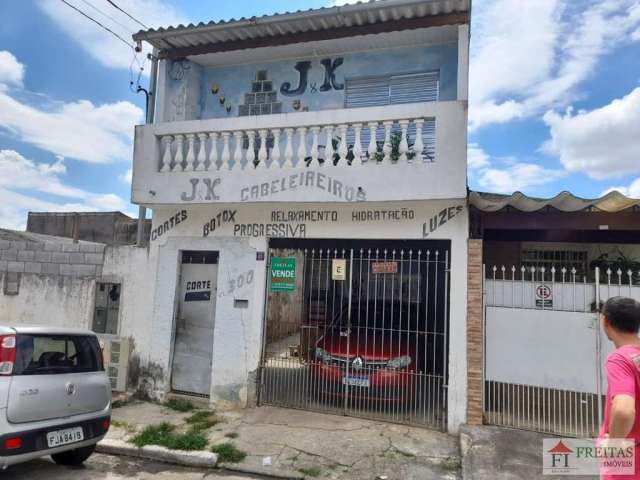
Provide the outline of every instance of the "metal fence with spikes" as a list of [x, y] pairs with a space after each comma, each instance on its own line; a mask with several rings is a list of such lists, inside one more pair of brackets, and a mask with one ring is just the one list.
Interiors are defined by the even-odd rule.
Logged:
[[602, 337], [598, 315], [604, 302], [615, 296], [625, 296], [640, 300], [640, 271], [596, 267], [590, 270], [580, 270], [574, 266], [493, 265], [484, 267], [484, 330], [485, 334], [484, 357], [484, 418], [486, 423], [570, 436], [591, 436], [596, 434], [602, 419], [602, 396], [605, 389], [602, 367], [607, 354], [614, 347]]
[[[446, 429], [448, 330], [449, 251], [429, 248], [355, 248], [351, 249], [314, 248], [306, 249], [270, 250], [270, 262], [279, 257], [297, 258], [301, 295], [294, 296], [269, 290], [266, 317], [268, 336], [264, 339], [260, 386], [260, 403], [370, 418]], [[336, 272], [336, 265], [344, 267]]]

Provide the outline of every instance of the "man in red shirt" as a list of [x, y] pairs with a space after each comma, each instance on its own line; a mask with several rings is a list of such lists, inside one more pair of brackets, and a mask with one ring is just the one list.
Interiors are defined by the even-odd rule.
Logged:
[[622, 297], [612, 297], [605, 303], [602, 313], [602, 321], [603, 329], [608, 339], [614, 343], [616, 350], [608, 356], [605, 366], [608, 384], [604, 417], [600, 433], [600, 439], [633, 439], [636, 446], [635, 465], [635, 475], [609, 475], [603, 474], [602, 478], [607, 480], [620, 479], [640, 479], [640, 409], [640, 339], [638, 335], [640, 328], [640, 303], [634, 299]]

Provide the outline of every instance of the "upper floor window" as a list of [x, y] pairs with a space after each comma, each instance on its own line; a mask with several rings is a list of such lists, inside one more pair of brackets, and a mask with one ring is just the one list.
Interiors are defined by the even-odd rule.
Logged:
[[345, 108], [359, 107], [380, 106], [394, 104], [437, 101], [439, 89], [439, 71], [397, 75], [386, 75], [362, 78], [347, 78], [345, 82]]

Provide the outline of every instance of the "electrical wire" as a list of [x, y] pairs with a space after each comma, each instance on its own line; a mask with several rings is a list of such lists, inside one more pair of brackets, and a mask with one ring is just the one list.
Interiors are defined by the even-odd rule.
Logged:
[[79, 13], [85, 17], [98, 25], [105, 30], [113, 35], [125, 44], [130, 48], [135, 49], [134, 45], [130, 43], [124, 39], [119, 35], [112, 30], [101, 23], [97, 20], [87, 14], [80, 9], [64, 0], [59, 0], [63, 3]]
[[143, 28], [147, 29], [150, 27], [148, 27], [117, 5], [116, 3], [111, 0], [106, 0], [108, 3], [112, 5], [112, 6], [126, 15], [131, 19], [143, 27]]
[[106, 13], [88, 1], [86, 0], [79, 0], [96, 11], [104, 17], [109, 19], [123, 29], [129, 34], [133, 35], [135, 33], [127, 26], [122, 23], [112, 16]]

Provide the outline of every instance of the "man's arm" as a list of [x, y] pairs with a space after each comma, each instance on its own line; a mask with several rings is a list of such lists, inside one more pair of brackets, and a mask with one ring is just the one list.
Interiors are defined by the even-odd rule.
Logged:
[[629, 434], [634, 426], [636, 414], [635, 407], [635, 399], [633, 396], [625, 394], [619, 394], [614, 397], [612, 402], [609, 429], [609, 438], [626, 438]]

